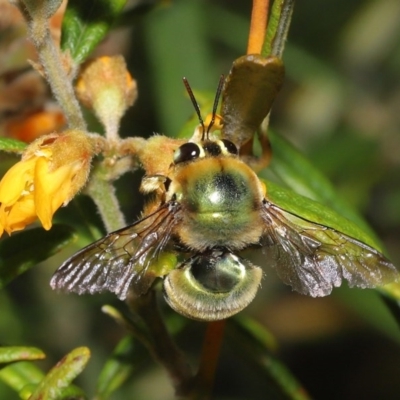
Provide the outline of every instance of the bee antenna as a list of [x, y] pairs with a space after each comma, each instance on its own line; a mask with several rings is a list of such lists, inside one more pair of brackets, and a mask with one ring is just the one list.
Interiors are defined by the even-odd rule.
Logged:
[[205, 129], [204, 122], [201, 115], [200, 108], [197, 102], [193, 92], [188, 81], [186, 77], [183, 77], [183, 82], [185, 86], [186, 90], [189, 95], [189, 96], [197, 114], [200, 124], [201, 124], [203, 133], [202, 134], [202, 140], [204, 140]]
[[207, 136], [208, 136], [211, 129], [215, 122], [215, 119], [218, 105], [219, 101], [222, 91], [225, 79], [224, 75], [221, 75], [219, 81], [215, 97], [212, 112], [212, 118], [207, 128]]

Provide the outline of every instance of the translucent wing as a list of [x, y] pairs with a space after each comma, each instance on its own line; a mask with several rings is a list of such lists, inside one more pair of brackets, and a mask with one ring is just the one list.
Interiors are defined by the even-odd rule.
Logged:
[[81, 294], [108, 291], [114, 292], [121, 300], [125, 300], [131, 283], [138, 294], [146, 292], [155, 278], [154, 274], [146, 273], [151, 263], [168, 243], [171, 236], [171, 232], [176, 222], [178, 210], [170, 204], [166, 204], [150, 215], [129, 226], [109, 234], [101, 239], [81, 250], [61, 265], [52, 278], [50, 284], [53, 289], [60, 289]]
[[400, 279], [399, 270], [380, 252], [365, 244], [336, 230], [308, 221], [283, 210], [268, 201], [262, 214], [266, 224], [266, 229], [263, 239], [268, 259], [276, 268], [280, 278], [298, 292], [315, 297], [325, 296], [331, 293], [332, 289], [341, 285], [344, 277], [350, 285], [365, 288], [380, 286]]

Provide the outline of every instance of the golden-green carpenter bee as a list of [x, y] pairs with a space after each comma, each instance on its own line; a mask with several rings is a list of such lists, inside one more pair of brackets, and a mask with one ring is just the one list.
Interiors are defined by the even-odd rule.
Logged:
[[[153, 200], [146, 206], [141, 219], [130, 226], [111, 233], [75, 254], [58, 269], [51, 280], [51, 287], [79, 293], [113, 292], [121, 299], [125, 299], [130, 291], [138, 295], [146, 293], [157, 278], [162, 278], [165, 298], [172, 308], [184, 315], [199, 320], [217, 320], [229, 317], [246, 307], [253, 299], [261, 283], [263, 272], [259, 266], [254, 265], [243, 256], [242, 251], [248, 249], [262, 252], [265, 266], [274, 266], [282, 280], [298, 292], [315, 297], [327, 295], [345, 279], [350, 285], [364, 288], [379, 286], [399, 279], [399, 273], [393, 264], [382, 254], [371, 246], [333, 228], [305, 219], [282, 208], [272, 201], [264, 184], [241, 155], [237, 144], [231, 140], [235, 129], [242, 129], [238, 141], [240, 146], [247, 140], [246, 126], [249, 132], [268, 114], [272, 101], [268, 100], [263, 111], [250, 118], [250, 122], [236, 121], [231, 113], [236, 111], [236, 103], [223, 106], [222, 120], [229, 122], [221, 136], [214, 136], [211, 128], [215, 128], [215, 109], [210, 123], [201, 123], [189, 141], [181, 142], [172, 154], [164, 173], [144, 176], [141, 191], [153, 194]], [[271, 60], [246, 55], [244, 62], [254, 69], [254, 61], [268, 67]], [[281, 76], [283, 66], [273, 59], [275, 73]], [[245, 106], [250, 100], [243, 95]], [[237, 110], [238, 115], [248, 112]]]

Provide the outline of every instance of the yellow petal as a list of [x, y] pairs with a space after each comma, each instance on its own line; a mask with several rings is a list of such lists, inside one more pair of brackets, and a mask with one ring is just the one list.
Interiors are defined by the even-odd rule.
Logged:
[[18, 162], [8, 170], [2, 179], [0, 183], [0, 202], [4, 205], [9, 206], [13, 204], [18, 200], [21, 195], [29, 186], [33, 182], [34, 170], [36, 159], [32, 158], [27, 160]]
[[36, 217], [33, 195], [22, 196], [12, 207], [5, 207], [3, 204], [0, 208], [0, 217], [2, 225], [4, 230], [10, 234], [14, 231], [20, 230], [24, 229], [26, 225], [30, 224], [35, 221]]
[[47, 159], [40, 157], [36, 163], [34, 183], [35, 185], [34, 197], [37, 216], [38, 216], [43, 226], [47, 230], [51, 228], [52, 224], [51, 220], [54, 213], [68, 198], [71, 188], [71, 181], [73, 173], [70, 163], [61, 167], [52, 172], [49, 172], [49, 162]]
[[0, 238], [4, 232], [4, 225], [3, 225], [1, 216], [2, 212], [2, 207], [0, 204]]
[[5, 205], [0, 203], [0, 226], [3, 230], [4, 232], [4, 227], [6, 224], [7, 217], [9, 212], [6, 210], [6, 206]]

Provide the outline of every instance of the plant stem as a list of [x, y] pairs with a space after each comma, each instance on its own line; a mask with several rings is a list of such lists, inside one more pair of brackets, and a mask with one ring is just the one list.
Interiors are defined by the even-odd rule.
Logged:
[[[188, 390], [189, 385], [193, 382], [193, 376], [189, 365], [183, 354], [172, 339], [167, 330], [158, 308], [155, 296], [154, 290], [150, 290], [148, 293], [134, 298], [128, 298], [127, 302], [130, 309], [139, 315], [148, 329], [149, 336], [144, 344], [147, 345], [148, 349], [156, 360], [164, 367], [169, 374], [177, 396], [185, 396]], [[152, 345], [149, 347], [148, 343]]]
[[90, 195], [95, 203], [108, 233], [126, 226], [126, 221], [120, 209], [118, 200], [116, 197], [114, 187], [105, 174], [101, 165], [97, 165], [92, 172], [91, 178], [86, 188], [86, 192]]
[[86, 130], [86, 124], [84, 119], [77, 99], [74, 90], [71, 79], [68, 76], [61, 61], [60, 52], [53, 40], [49, 28], [48, 22], [46, 19], [45, 27], [41, 26], [40, 38], [36, 37], [35, 25], [32, 21], [30, 32], [32, 39], [36, 46], [38, 53], [40, 62], [46, 74], [46, 78], [50, 85], [53, 93], [56, 99], [63, 110], [68, 122], [69, 128], [74, 129]]
[[250, 25], [248, 45], [247, 48], [247, 54], [260, 54], [264, 40], [268, 17], [269, 4], [269, 0], [253, 0], [253, 4], [252, 9]]
[[198, 372], [195, 378], [195, 385], [193, 393], [194, 393], [193, 399], [205, 400], [211, 398], [220, 352], [225, 330], [226, 320], [222, 320], [218, 321], [215, 321], [208, 323], [203, 344], [203, 347]]
[[271, 16], [269, 20], [267, 32], [261, 53], [264, 56], [275, 56], [279, 58], [282, 58], [284, 48], [292, 16], [295, 0], [275, 0], [271, 12]]

